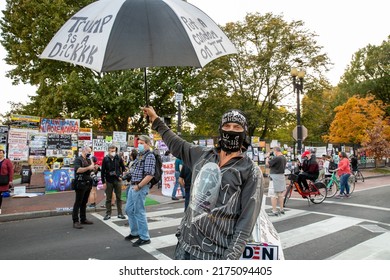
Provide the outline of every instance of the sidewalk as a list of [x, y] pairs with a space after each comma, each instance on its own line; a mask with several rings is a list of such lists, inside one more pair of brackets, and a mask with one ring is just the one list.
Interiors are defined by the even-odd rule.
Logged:
[[[14, 197], [3, 198], [2, 209], [2, 213], [0, 216], [0, 222], [19, 220], [70, 214], [73, 206], [75, 195], [73, 191], [66, 191], [68, 192], [63, 192], [51, 194], [46, 194], [34, 197], [12, 198]], [[163, 196], [160, 189], [155, 187], [150, 190], [148, 197], [162, 204], [173, 203], [180, 203], [184, 200], [172, 201], [170, 197]], [[374, 178], [380, 178], [381, 184], [390, 184], [390, 176], [372, 172], [369, 170], [361, 170], [367, 181]], [[104, 190], [97, 190], [97, 204], [96, 208], [87, 208], [87, 212], [98, 212], [105, 211], [105, 208], [100, 207], [105, 204]], [[268, 185], [268, 178], [265, 178], [265, 189]], [[113, 215], [116, 215], [116, 208], [113, 208]], [[38, 191], [43, 192], [44, 188], [43, 187]]]
[[[71, 214], [75, 196], [74, 191], [65, 191], [67, 192], [62, 192], [40, 195], [32, 197], [23, 197], [19, 198], [11, 197], [3, 198], [2, 207], [2, 213], [0, 216], [0, 223], [10, 221], [53, 216]], [[161, 189], [154, 187], [150, 190], [148, 197], [162, 204], [175, 203], [178, 201], [172, 201], [171, 197], [162, 196]], [[97, 190], [97, 204], [95, 208], [87, 208], [87, 212], [104, 212], [105, 199], [104, 190]], [[116, 215], [116, 207], [113, 207], [112, 215]], [[43, 192], [44, 188], [43, 187], [37, 191]], [[185, 200], [180, 200], [177, 202], [183, 202]], [[126, 205], [123, 205], [123, 210]]]

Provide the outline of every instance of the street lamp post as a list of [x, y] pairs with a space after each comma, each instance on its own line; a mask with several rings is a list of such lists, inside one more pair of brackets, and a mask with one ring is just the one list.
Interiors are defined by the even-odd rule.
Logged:
[[182, 86], [182, 85], [180, 82], [176, 84], [177, 91], [176, 94], [176, 100], [178, 104], [178, 114], [177, 131], [177, 135], [181, 136], [181, 126], [182, 128], [181, 119], [181, 103], [183, 99]]
[[[302, 150], [302, 128], [301, 124], [300, 107], [300, 96], [303, 92], [303, 82], [305, 74], [305, 70], [299, 70], [296, 68], [292, 68], [291, 70], [291, 74], [293, 81], [293, 86], [294, 94], [296, 91], [297, 99], [297, 150], [297, 154], [301, 154]], [[298, 82], [297, 80], [298, 77]]]

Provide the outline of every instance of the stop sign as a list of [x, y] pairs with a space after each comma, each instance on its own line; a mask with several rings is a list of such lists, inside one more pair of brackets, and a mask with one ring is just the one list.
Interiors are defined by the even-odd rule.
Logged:
[[[306, 127], [302, 125], [301, 124], [302, 134], [302, 142], [305, 138], [306, 140], [307, 134], [308, 136], [308, 131]], [[293, 133], [292, 134], [294, 139], [297, 140], [298, 140], [298, 126], [297, 126], [293, 129]]]

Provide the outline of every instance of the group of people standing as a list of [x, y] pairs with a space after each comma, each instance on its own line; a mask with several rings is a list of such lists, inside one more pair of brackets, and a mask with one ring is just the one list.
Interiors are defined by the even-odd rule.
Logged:
[[[337, 172], [337, 175], [340, 179], [340, 193], [334, 198], [350, 198], [348, 180], [351, 175], [351, 168], [356, 171], [357, 167], [357, 160], [355, 156], [351, 156], [351, 162], [345, 152], [340, 152], [334, 157], [323, 155], [321, 160], [317, 160], [315, 148], [302, 152], [301, 161], [297, 161], [297, 167], [298, 177], [297, 181], [303, 191], [304, 192], [308, 190], [308, 185], [307, 180], [315, 181], [320, 177], [331, 177], [333, 172]], [[284, 198], [283, 194], [286, 189], [285, 171], [286, 167], [286, 158], [282, 153], [280, 147], [273, 147], [272, 158], [270, 152], [266, 157], [266, 167], [270, 168], [270, 184], [272, 184], [272, 190], [269, 194], [271, 199], [272, 211], [272, 215], [278, 216], [281, 214], [285, 214], [283, 206], [284, 202]], [[280, 209], [276, 209], [278, 205]]]
[[[128, 240], [138, 239], [132, 246], [139, 246], [150, 243], [150, 240], [145, 209], [145, 202], [150, 186], [150, 182], [153, 177], [156, 163], [155, 158], [150, 151], [151, 142], [149, 137], [142, 134], [139, 138], [137, 155], [130, 168], [130, 185], [126, 192], [126, 202], [125, 211], [128, 217], [130, 229], [130, 235], [124, 239]], [[98, 167], [91, 158], [91, 147], [83, 147], [81, 151], [81, 155], [75, 159], [74, 167], [75, 177], [75, 200], [72, 217], [73, 221], [73, 227], [77, 229], [82, 229], [84, 225], [90, 225], [94, 223], [86, 218], [86, 207], [92, 186], [93, 179], [91, 177], [91, 173], [96, 174]], [[123, 160], [117, 153], [117, 148], [111, 145], [108, 149], [108, 155], [104, 157], [101, 167], [101, 178], [106, 196], [105, 209], [106, 207], [106, 214], [103, 220], [107, 220], [111, 219], [112, 211], [112, 197], [115, 193], [117, 210], [119, 219], [126, 219], [122, 210], [122, 188], [123, 182], [122, 178], [126, 170], [126, 167]]]
[[[185, 198], [185, 214], [176, 232], [177, 242], [174, 259], [191, 260], [201, 259], [205, 260], [240, 259], [246, 245], [252, 238], [252, 232], [258, 219], [261, 207], [263, 194], [263, 175], [259, 167], [245, 154], [248, 147], [248, 127], [245, 114], [238, 110], [229, 110], [223, 114], [219, 127], [219, 139], [217, 147], [206, 147], [192, 144], [177, 136], [158, 116], [152, 107], [143, 107], [143, 114], [151, 120], [152, 128], [158, 132], [175, 158], [175, 174], [176, 182], [171, 199], [176, 199], [176, 192], [179, 187]], [[81, 229], [85, 225], [93, 225], [92, 221], [87, 219], [86, 207], [93, 183], [91, 176], [101, 168], [101, 178], [106, 194], [106, 214], [103, 220], [109, 220], [112, 215], [112, 196], [115, 192], [118, 218], [125, 219], [122, 210], [122, 182], [126, 167], [115, 146], [110, 146], [108, 154], [103, 160], [100, 168], [91, 156], [91, 147], [82, 148], [80, 156], [75, 159], [74, 165], [75, 179], [74, 183], [75, 199], [72, 216], [74, 228]], [[128, 241], [137, 240], [131, 244], [136, 247], [151, 243], [146, 214], [145, 203], [155, 171], [156, 159], [151, 150], [151, 138], [142, 134], [138, 139], [138, 151], [129, 167], [128, 186], [126, 192], [126, 201], [125, 212], [128, 218], [130, 233], [124, 239]], [[273, 214], [284, 214], [283, 196], [286, 186], [285, 176], [286, 160], [280, 147], [274, 147], [272, 157], [269, 153], [266, 158], [266, 164], [270, 169], [270, 179], [273, 183], [274, 193], [271, 199]], [[308, 188], [306, 179], [315, 180], [319, 174], [319, 166], [315, 156], [315, 150], [302, 153], [302, 160], [297, 164], [301, 170], [298, 181], [304, 190]], [[349, 161], [345, 153], [339, 153], [340, 160], [335, 170], [340, 177], [341, 186], [340, 197], [348, 197], [349, 190], [348, 181], [351, 172]], [[9, 174], [8, 187], [12, 180], [12, 172], [3, 171], [8, 164], [4, 157], [4, 151], [0, 150], [1, 175]], [[6, 189], [0, 184], [0, 193]]]

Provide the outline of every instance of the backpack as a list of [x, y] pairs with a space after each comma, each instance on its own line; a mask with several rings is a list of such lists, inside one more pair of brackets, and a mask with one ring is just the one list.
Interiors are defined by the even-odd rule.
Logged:
[[336, 168], [337, 170], [337, 166], [338, 167], [336, 163], [332, 161], [330, 161], [329, 164], [328, 171], [331, 173], [333, 173]]
[[159, 153], [155, 151], [150, 152], [154, 155], [155, 159], [155, 170], [154, 175], [150, 182], [151, 186], [152, 187], [157, 184], [158, 184], [162, 177], [162, 172], [163, 174], [162, 167], [162, 159]]

